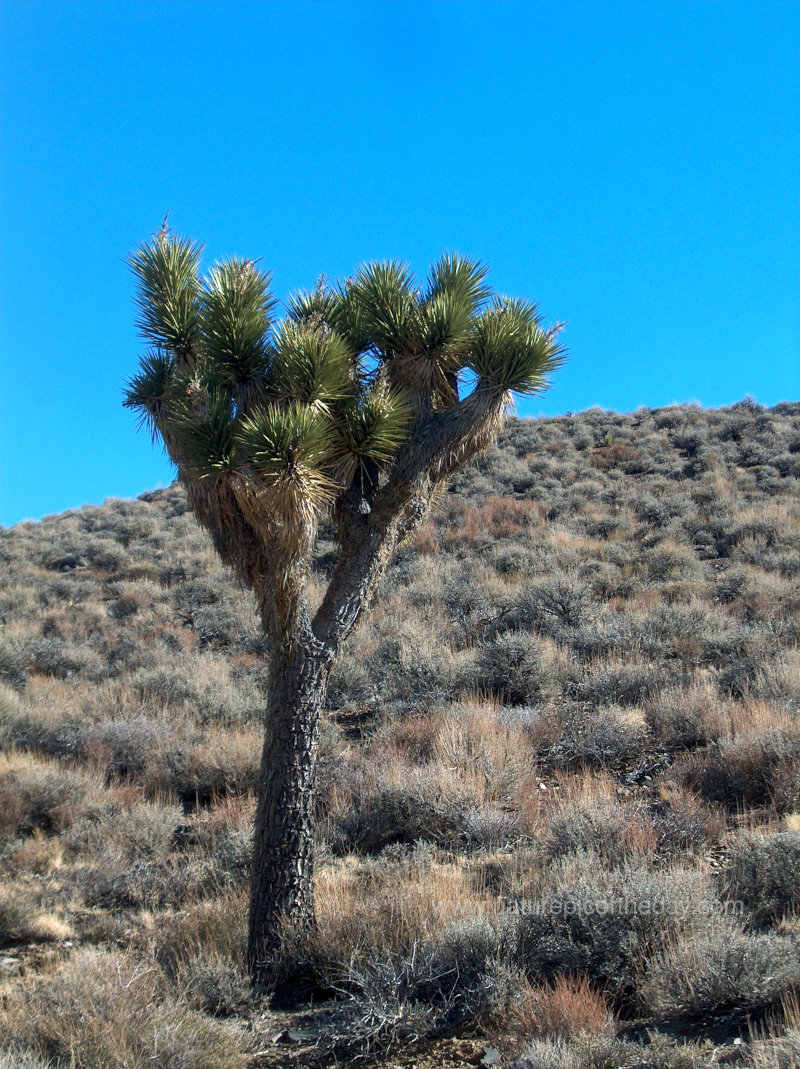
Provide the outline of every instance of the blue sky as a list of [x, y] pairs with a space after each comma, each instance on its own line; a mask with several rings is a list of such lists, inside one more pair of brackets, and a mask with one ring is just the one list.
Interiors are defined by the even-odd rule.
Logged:
[[520, 407], [522, 415], [564, 413], [598, 405], [620, 411], [691, 401], [713, 408], [751, 396], [765, 405], [800, 398], [800, 3], [780, 0], [568, 0], [512, 2], [501, 0], [275, 0], [0, 0], [0, 522], [5, 525], [112, 497], [128, 497], [171, 480], [171, 468], [121, 405], [122, 382], [135, 370], [139, 350], [126, 254], [157, 227], [168, 209], [175, 230], [206, 242], [208, 264], [231, 253], [259, 258], [273, 271], [277, 296], [312, 285], [318, 273], [343, 277], [364, 259], [403, 258], [421, 275], [443, 249], [457, 249], [490, 263], [498, 290], [537, 299], [547, 320], [565, 320], [569, 360], [554, 378], [551, 392]]

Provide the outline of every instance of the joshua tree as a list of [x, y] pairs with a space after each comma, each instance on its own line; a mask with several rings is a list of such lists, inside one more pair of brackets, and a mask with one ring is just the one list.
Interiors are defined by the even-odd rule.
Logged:
[[[254, 592], [269, 652], [269, 682], [255, 830], [247, 960], [254, 978], [269, 976], [276, 964], [284, 923], [314, 926], [312, 809], [319, 721], [329, 674], [342, 645], [365, 612], [398, 543], [421, 523], [435, 488], [496, 439], [511, 394], [541, 391], [561, 358], [557, 326], [544, 329], [534, 303], [495, 295], [485, 283], [487, 269], [474, 260], [446, 253], [432, 268], [424, 285], [417, 285], [406, 266], [397, 262], [366, 264], [345, 282], [292, 296], [284, 320], [272, 322], [276, 302], [269, 292], [269, 277], [250, 259], [230, 259], [199, 275], [201, 246], [173, 235], [165, 226], [128, 258], [137, 282], [138, 328], [150, 346], [127, 388], [125, 402], [163, 443], [186, 490], [192, 510], [239, 581]], [[336, 524], [339, 555], [320, 605], [312, 613], [306, 586], [318, 523], [327, 514]]]

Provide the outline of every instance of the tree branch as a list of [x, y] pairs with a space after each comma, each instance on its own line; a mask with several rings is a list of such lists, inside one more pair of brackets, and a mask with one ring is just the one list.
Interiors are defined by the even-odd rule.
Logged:
[[313, 631], [334, 653], [355, 627], [390, 562], [398, 543], [415, 529], [425, 516], [434, 489], [456, 469], [483, 449], [495, 438], [502, 421], [506, 395], [486, 384], [480, 383], [470, 396], [447, 410], [421, 419], [410, 437], [411, 446], [401, 452], [387, 483], [374, 494], [371, 501], [353, 487], [340, 501], [339, 534], [341, 553], [323, 601], [313, 621]]

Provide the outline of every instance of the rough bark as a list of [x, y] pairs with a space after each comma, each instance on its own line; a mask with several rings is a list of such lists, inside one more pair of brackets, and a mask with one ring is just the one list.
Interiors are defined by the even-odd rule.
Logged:
[[323, 646], [306, 641], [284, 646], [275, 654], [269, 704], [267, 709], [254, 837], [254, 849], [249, 918], [248, 965], [254, 980], [272, 979], [279, 957], [283, 925], [288, 919], [294, 928], [309, 929], [314, 926], [313, 873], [313, 797], [316, 769], [320, 711], [324, 701], [332, 658]]

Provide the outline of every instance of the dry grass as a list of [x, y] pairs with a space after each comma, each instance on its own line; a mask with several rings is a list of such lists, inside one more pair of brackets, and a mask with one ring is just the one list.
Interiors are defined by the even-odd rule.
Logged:
[[165, 994], [157, 968], [107, 951], [87, 950], [77, 954], [51, 974], [24, 980], [6, 1015], [4, 1045], [17, 1046], [45, 1060], [56, 1059], [77, 1069], [141, 1069], [155, 1063], [167, 1069], [230, 1069], [247, 1064], [243, 1052], [238, 1051], [236, 1031], [217, 1024]]
[[497, 915], [500, 907], [491, 894], [477, 885], [469, 870], [456, 862], [438, 859], [425, 850], [405, 860], [374, 862], [347, 857], [325, 866], [318, 872], [316, 882], [316, 903], [320, 943], [330, 961], [348, 962], [356, 955], [367, 955], [375, 951], [406, 951], [416, 943], [434, 941], [452, 924]]
[[520, 1036], [527, 1038], [542, 1036], [567, 1040], [583, 1034], [614, 1036], [617, 1030], [615, 1018], [602, 994], [584, 977], [559, 976], [551, 984], [525, 984], [520, 992], [518, 1000], [511, 1015], [512, 1027]]
[[[800, 596], [800, 530], [797, 488], [800, 411], [736, 407], [715, 413], [679, 407], [625, 416], [599, 412], [509, 426], [504, 444], [457, 481], [406, 545], [332, 677], [321, 745], [317, 882], [318, 934], [298, 952], [321, 984], [334, 983], [343, 995], [341, 1032], [354, 1031], [361, 1054], [374, 1042], [401, 1050], [404, 1036], [494, 1024], [530, 1041], [519, 1065], [577, 1067], [651, 1063], [685, 1069], [708, 1063], [700, 1043], [679, 1049], [655, 1037], [648, 1048], [614, 1039], [611, 1010], [624, 1022], [646, 1012], [655, 1020], [738, 1010], [764, 1015], [792, 1002], [799, 926], [794, 871], [800, 802]], [[250, 837], [265, 701], [264, 653], [250, 600], [233, 586], [175, 489], [135, 502], [116, 502], [0, 532], [0, 933], [11, 956], [31, 955], [28, 973], [3, 980], [14, 1027], [2, 1041], [20, 1064], [153, 1065], [156, 1038], [164, 1065], [235, 1065], [248, 1044], [232, 1022], [252, 1012], [242, 972]], [[787, 1013], [749, 1053], [754, 1069], [790, 1066], [796, 1055], [797, 1020]], [[331, 563], [331, 533], [323, 526], [312, 600], [320, 600]], [[77, 994], [81, 972], [89, 976], [83, 1019]]]

